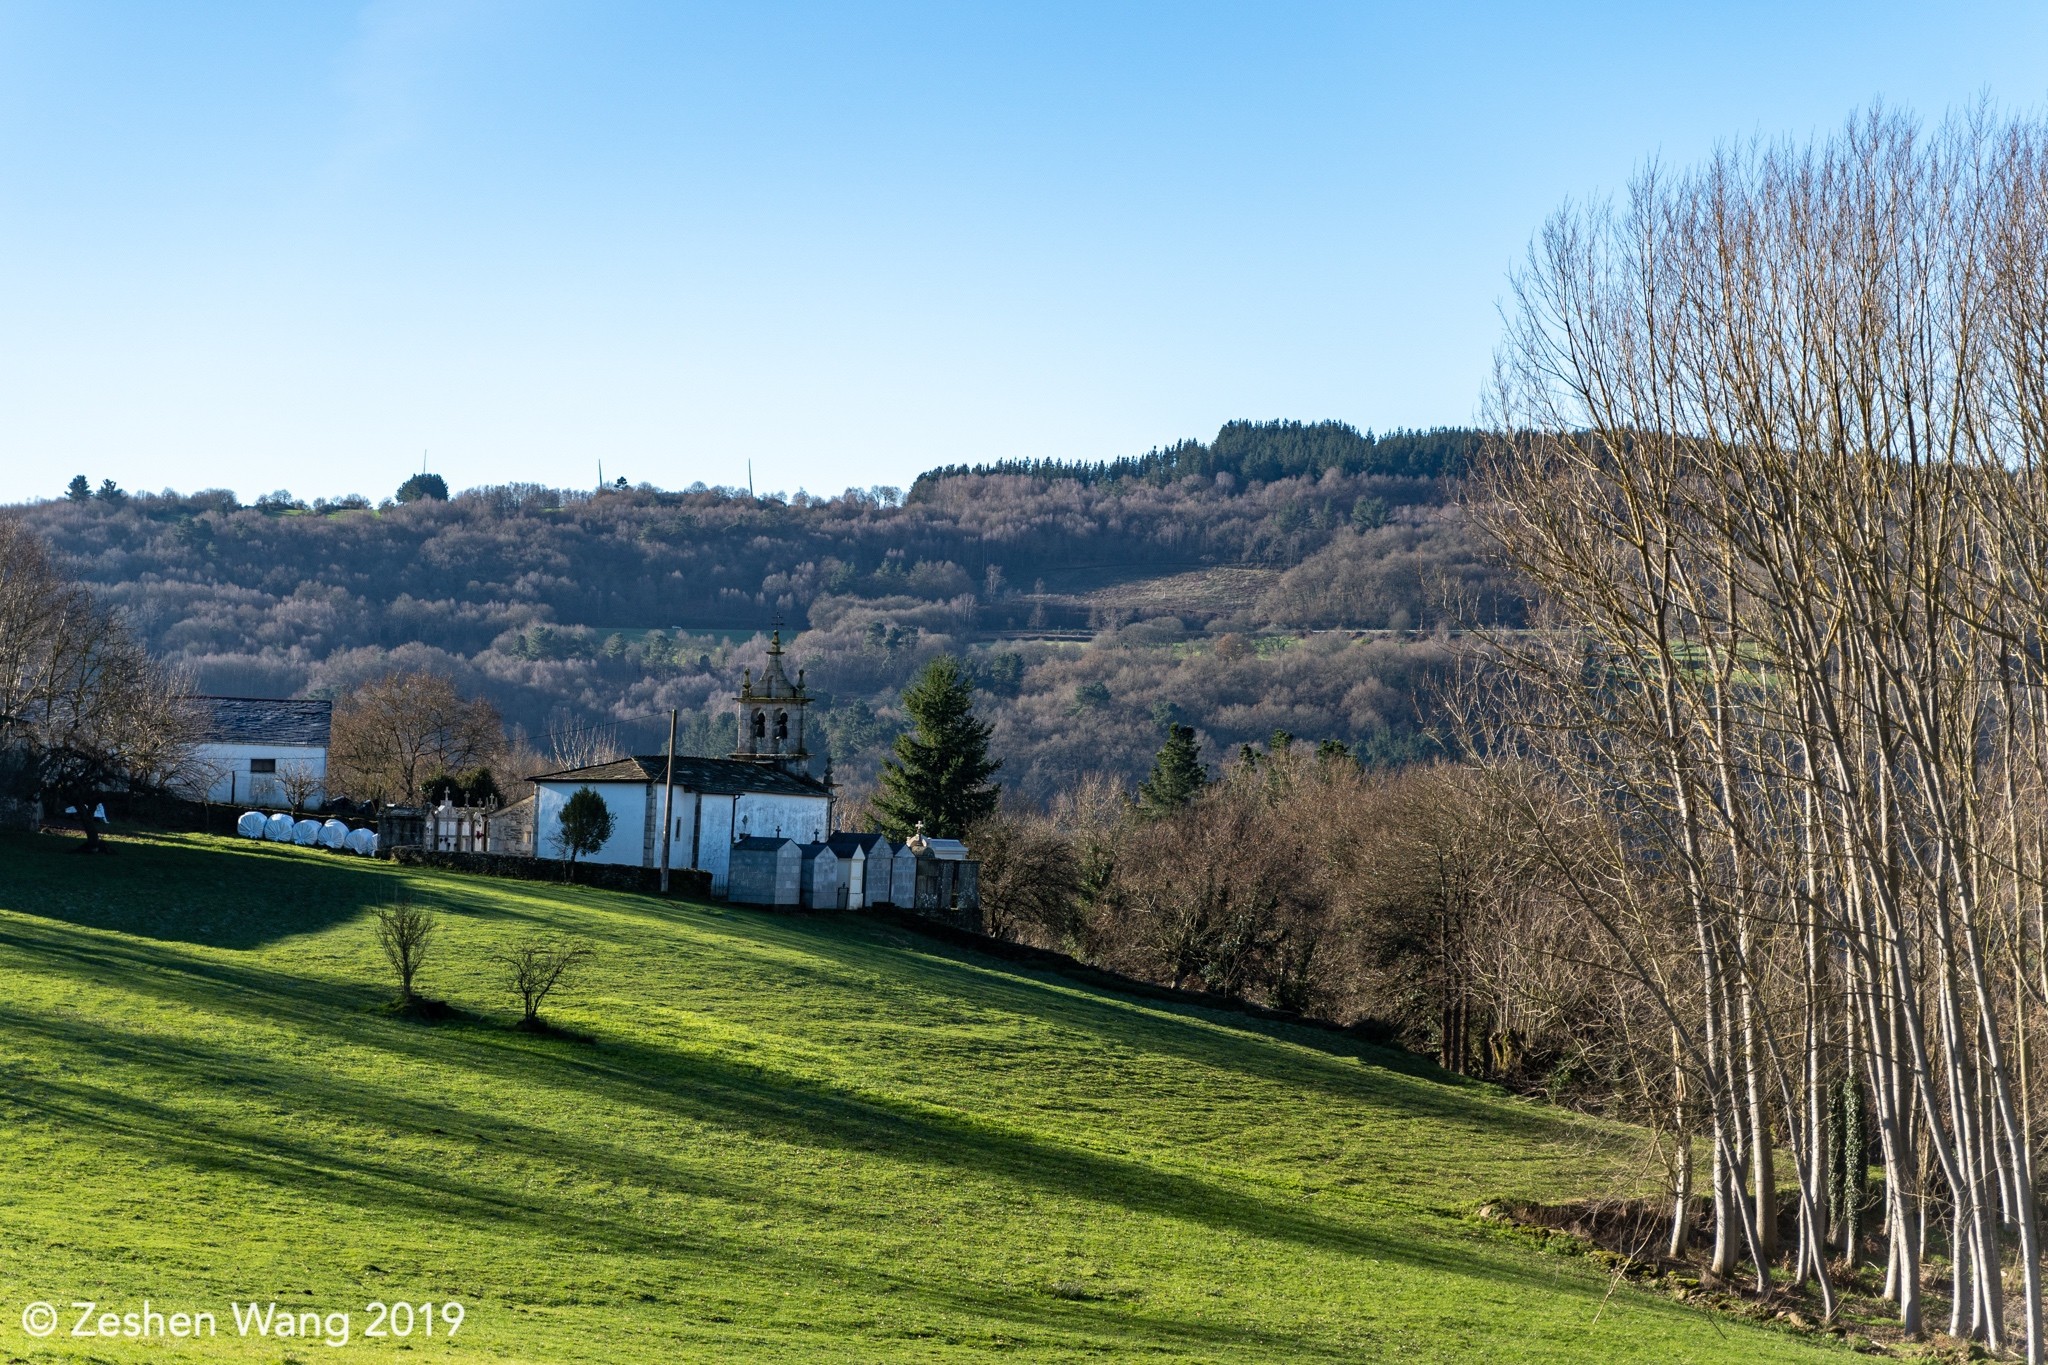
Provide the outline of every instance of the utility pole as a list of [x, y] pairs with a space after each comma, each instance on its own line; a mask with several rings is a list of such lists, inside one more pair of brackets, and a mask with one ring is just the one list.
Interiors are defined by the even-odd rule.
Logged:
[[661, 894], [665, 895], [669, 892], [671, 844], [673, 829], [673, 784], [678, 709], [672, 707], [667, 748], [663, 810], [662, 850], [659, 885]]

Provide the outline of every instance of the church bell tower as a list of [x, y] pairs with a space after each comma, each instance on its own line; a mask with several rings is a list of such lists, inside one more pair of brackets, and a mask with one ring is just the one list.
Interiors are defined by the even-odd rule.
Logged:
[[806, 710], [811, 700], [804, 683], [804, 671], [800, 668], [793, 683], [785, 673], [779, 627], [772, 635], [762, 679], [757, 683], [747, 669], [738, 697], [738, 744], [732, 758], [774, 766], [799, 777], [809, 777], [811, 757], [805, 738]]

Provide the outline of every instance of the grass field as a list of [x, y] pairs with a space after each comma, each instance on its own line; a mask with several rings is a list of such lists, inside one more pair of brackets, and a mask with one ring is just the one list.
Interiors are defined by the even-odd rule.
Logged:
[[[1098, 993], [854, 917], [796, 918], [584, 890], [427, 874], [300, 850], [191, 837], [123, 841], [112, 858], [79, 858], [56, 836], [0, 835], [0, 1209], [0, 1358], [127, 1361], [356, 1359], [659, 1362], [709, 1360], [1789, 1360], [1846, 1353], [1611, 1284], [1589, 1261], [1537, 1252], [1468, 1218], [1491, 1195], [1556, 1199], [1614, 1188], [1636, 1156], [1630, 1134], [1471, 1085], [1447, 1083], [1418, 1061], [1325, 1034]], [[465, 1013], [435, 1026], [395, 1018], [366, 911], [406, 885], [445, 916], [422, 987]], [[591, 1042], [521, 1034], [491, 956], [532, 932], [582, 939], [600, 955], [550, 1015]], [[147, 1297], [158, 1311], [211, 1309], [222, 1334], [203, 1343], [107, 1340], [29, 1339], [19, 1319], [31, 1299], [135, 1311]], [[350, 1346], [235, 1336], [230, 1300], [352, 1314]], [[463, 1302], [458, 1336], [364, 1341], [369, 1301]]]

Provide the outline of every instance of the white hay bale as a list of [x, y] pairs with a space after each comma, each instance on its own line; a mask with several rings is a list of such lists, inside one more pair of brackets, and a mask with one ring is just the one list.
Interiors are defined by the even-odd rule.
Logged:
[[285, 813], [276, 813], [268, 817], [265, 828], [265, 839], [275, 842], [292, 842], [297, 824], [290, 815]]
[[349, 833], [347, 825], [338, 819], [328, 819], [320, 826], [319, 837], [320, 845], [331, 850], [338, 850], [343, 847]]
[[261, 812], [249, 811], [241, 815], [236, 822], [236, 833], [242, 837], [253, 839], [262, 839], [265, 835], [267, 819]]

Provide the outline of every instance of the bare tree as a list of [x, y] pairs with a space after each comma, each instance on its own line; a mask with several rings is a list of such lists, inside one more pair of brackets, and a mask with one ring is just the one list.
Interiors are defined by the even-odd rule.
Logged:
[[498, 960], [509, 970], [509, 988], [520, 1000], [523, 1012], [519, 1027], [531, 1031], [542, 1031], [545, 1027], [539, 1016], [540, 1007], [549, 994], [563, 982], [570, 972], [594, 956], [593, 950], [586, 946], [526, 941]]
[[455, 772], [482, 766], [505, 742], [500, 717], [487, 701], [463, 697], [450, 680], [436, 673], [391, 673], [356, 690], [337, 703], [333, 721], [329, 763], [329, 787], [359, 799], [414, 804], [420, 799], [422, 781], [436, 772]]
[[99, 848], [99, 827], [92, 813], [111, 790], [158, 789], [178, 772], [200, 732], [201, 718], [178, 680], [153, 662], [116, 614], [56, 571], [43, 545], [14, 519], [0, 517], [0, 710], [12, 745], [29, 760], [21, 769], [30, 783], [76, 811], [90, 850]]
[[324, 788], [325, 778], [309, 763], [302, 761], [286, 761], [278, 765], [276, 780], [283, 792], [291, 810], [296, 814], [304, 810]]
[[1976, 115], [1927, 133], [1898, 115], [1870, 114], [1819, 146], [1731, 150], [1692, 174], [1642, 176], [1624, 207], [1560, 213], [1533, 246], [1500, 362], [1499, 436], [1487, 458], [1481, 518], [1546, 599], [1551, 629], [1497, 647], [1519, 681], [1520, 744], [1615, 828], [1619, 858], [1590, 863], [1554, 849], [1554, 868], [1665, 1016], [1672, 1085], [1696, 1108], [1711, 1140], [1718, 1271], [1747, 1256], [1761, 1289], [1770, 1284], [1779, 1150], [1790, 1155], [1799, 1237], [1788, 1267], [1831, 1302], [1828, 1245], [1861, 1227], [1843, 1183], [1838, 1095], [1868, 1106], [1886, 1179], [1882, 1243], [1902, 1325], [1924, 1331], [1920, 1268], [1933, 1220], [1947, 1243], [1949, 1332], [2042, 1361], [2036, 1041], [2048, 1000], [2047, 859], [2048, 637], [2048, 362], [2048, 127]]
[[410, 1007], [417, 999], [414, 987], [416, 976], [429, 955], [435, 938], [437, 921], [430, 911], [416, 903], [409, 895], [402, 895], [393, 904], [378, 908], [376, 914], [378, 942], [400, 983], [400, 1004]]
[[1075, 898], [1079, 897], [1081, 870], [1073, 845], [1042, 817], [1026, 812], [1004, 811], [976, 823], [967, 833], [967, 842], [981, 862], [979, 891], [986, 932], [994, 936], [1061, 945], [1073, 920]]
[[549, 722], [545, 741], [549, 760], [559, 771], [594, 766], [627, 757], [627, 751], [618, 743], [616, 727], [571, 717], [557, 717]]

